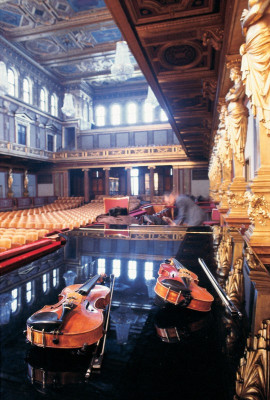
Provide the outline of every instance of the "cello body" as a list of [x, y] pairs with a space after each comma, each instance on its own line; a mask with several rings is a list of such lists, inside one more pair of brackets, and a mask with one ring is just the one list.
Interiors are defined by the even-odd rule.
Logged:
[[198, 284], [199, 280], [197, 275], [187, 269], [179, 262], [175, 258], [170, 260], [165, 260], [168, 262], [161, 263], [156, 284], [154, 290], [157, 296], [162, 299], [166, 303], [170, 303], [181, 307], [203, 312], [211, 311], [211, 305], [214, 299], [212, 295], [204, 288], [200, 287]]
[[68, 286], [61, 291], [58, 303], [51, 305], [47, 305], [28, 318], [26, 336], [28, 341], [33, 345], [45, 348], [60, 348], [67, 349], [84, 348], [98, 342], [103, 335], [104, 310], [110, 301], [110, 289], [102, 285], [95, 285], [100, 276], [93, 277], [85, 284], [77, 284]]

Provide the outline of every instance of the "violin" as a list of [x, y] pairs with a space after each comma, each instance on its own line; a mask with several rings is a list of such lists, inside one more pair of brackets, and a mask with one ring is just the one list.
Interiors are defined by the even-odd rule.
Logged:
[[40, 310], [36, 312], [27, 319], [27, 327], [26, 336], [28, 341], [33, 345], [45, 348], [60, 348], [65, 349], [84, 348], [98, 342], [104, 334], [103, 326], [104, 318], [103, 313], [107, 305], [110, 303], [111, 293], [109, 288], [103, 285], [97, 285], [104, 280], [104, 276], [96, 275], [83, 284], [76, 284], [65, 287], [60, 294], [58, 303], [51, 305], [46, 305]]
[[197, 275], [185, 268], [180, 262], [173, 258], [160, 264], [157, 281], [154, 290], [157, 296], [162, 299], [165, 303], [170, 303], [181, 307], [204, 312], [210, 311], [212, 303], [214, 299], [212, 295], [204, 288], [200, 287], [198, 284], [199, 280]]

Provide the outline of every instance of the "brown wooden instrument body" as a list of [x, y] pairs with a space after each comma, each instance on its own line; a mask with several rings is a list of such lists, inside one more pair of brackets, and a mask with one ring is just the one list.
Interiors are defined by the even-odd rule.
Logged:
[[59, 302], [54, 305], [47, 305], [32, 315], [38, 318], [38, 314], [42, 315], [56, 313], [58, 319], [60, 319], [64, 304], [72, 304], [73, 309], [65, 316], [64, 320], [59, 329], [56, 329], [50, 332], [43, 330], [34, 329], [31, 325], [27, 324], [27, 338], [30, 343], [39, 347], [60, 348], [67, 349], [80, 348], [96, 343], [103, 335], [103, 324], [104, 320], [103, 311], [110, 301], [110, 290], [107, 286], [97, 285], [93, 287], [88, 295], [83, 295], [77, 292], [84, 285], [77, 284], [68, 286], [62, 290], [59, 296]]
[[185, 303], [184, 291], [175, 291], [170, 287], [163, 285], [167, 280], [178, 281], [183, 287], [187, 287], [188, 291], [190, 291], [191, 299], [189, 304], [182, 306], [193, 310], [205, 312], [210, 311], [212, 303], [214, 299], [212, 295], [204, 288], [198, 286], [198, 279], [197, 275], [185, 268], [177, 269], [177, 268], [172, 260], [170, 264], [164, 263], [161, 264], [159, 269], [157, 281], [154, 289], [156, 294], [160, 297], [166, 302], [172, 303], [177, 306]]

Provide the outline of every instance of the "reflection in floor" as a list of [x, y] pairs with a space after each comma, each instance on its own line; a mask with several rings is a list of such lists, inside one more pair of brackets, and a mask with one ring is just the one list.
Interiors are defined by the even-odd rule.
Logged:
[[[1, 282], [1, 295], [13, 294], [10, 303], [11, 310], [8, 323], [2, 324], [1, 341], [2, 345], [1, 362], [1, 400], [21, 399], [83, 399], [87, 398], [103, 400], [145, 399], [162, 400], [172, 397], [188, 400], [232, 400], [235, 389], [235, 374], [244, 346], [243, 323], [228, 316], [216, 297], [210, 312], [204, 313], [168, 306], [161, 308], [156, 305], [153, 290], [159, 265], [165, 258], [174, 257], [199, 276], [201, 286], [205, 287], [214, 294], [211, 285], [199, 265], [197, 257], [204, 258], [212, 271], [216, 268], [212, 232], [207, 228], [205, 232], [188, 231], [182, 236], [173, 231], [170, 235], [165, 231], [145, 235], [141, 232], [130, 237], [105, 237], [101, 233], [71, 232], [65, 251], [57, 254], [57, 258], [47, 258], [4, 277], [6, 283]], [[91, 361], [92, 349], [81, 353], [32, 348], [26, 341], [23, 332], [26, 320], [31, 314], [46, 304], [56, 304], [57, 295], [68, 284], [84, 282], [90, 275], [100, 272], [101, 267], [107, 274], [116, 273], [116, 281], [104, 359], [101, 370], [91, 373], [90, 378], [85, 380], [85, 373]], [[33, 293], [29, 295], [30, 282]]]

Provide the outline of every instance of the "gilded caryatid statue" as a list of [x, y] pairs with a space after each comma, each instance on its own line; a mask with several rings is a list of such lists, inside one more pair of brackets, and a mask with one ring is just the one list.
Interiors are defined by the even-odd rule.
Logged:
[[243, 11], [241, 20], [243, 32], [247, 41], [240, 47], [240, 52], [242, 56], [242, 75], [246, 88], [246, 93], [250, 100], [254, 117], [258, 116], [260, 122], [262, 122], [269, 134], [270, 126], [270, 0], [250, 0], [248, 3], [249, 9]]
[[28, 173], [26, 169], [24, 172], [24, 189], [27, 190], [28, 188], [28, 181], [29, 183], [28, 177]]
[[28, 180], [28, 173], [26, 169], [24, 172], [24, 193], [23, 193], [26, 198], [29, 194], [28, 189], [29, 178]]
[[12, 184], [13, 186], [13, 179], [12, 168], [9, 168], [8, 175], [8, 191], [7, 195], [9, 198], [13, 197]]
[[228, 134], [231, 145], [234, 155], [239, 162], [244, 166], [245, 162], [245, 156], [244, 154], [246, 141], [247, 131], [247, 127], [248, 109], [243, 103], [245, 96], [245, 88], [242, 81], [241, 76], [241, 72], [239, 67], [233, 66], [230, 71], [230, 79], [234, 82], [234, 86], [230, 89], [225, 99], [228, 104], [227, 111], [227, 119], [226, 119]]
[[10, 167], [8, 174], [8, 188], [11, 190], [13, 182], [13, 177], [12, 170]]

